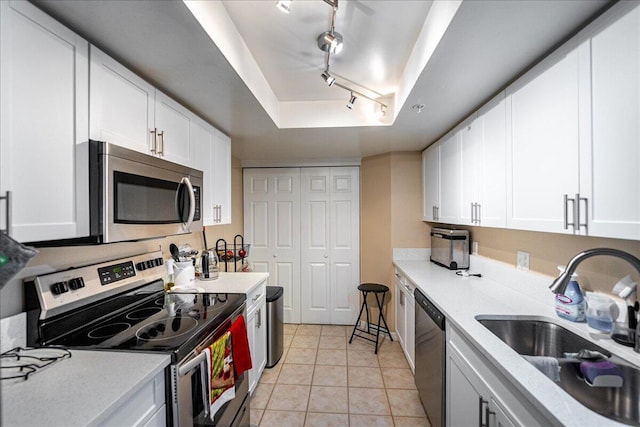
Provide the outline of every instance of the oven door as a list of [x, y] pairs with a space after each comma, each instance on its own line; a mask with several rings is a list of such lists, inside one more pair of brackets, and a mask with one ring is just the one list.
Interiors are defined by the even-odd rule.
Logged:
[[144, 239], [202, 231], [201, 206], [202, 172], [187, 167], [108, 144], [103, 144], [99, 159], [101, 174], [102, 205], [95, 209], [100, 211], [102, 243]]
[[219, 327], [183, 361], [173, 368], [171, 393], [173, 425], [182, 427], [189, 426], [249, 426], [249, 401], [248, 372], [243, 373], [235, 383], [235, 398], [223, 405], [217, 412], [212, 421], [209, 410], [207, 387], [207, 366], [203, 349], [212, 344], [230, 328], [232, 323], [246, 309], [244, 304], [236, 312]]

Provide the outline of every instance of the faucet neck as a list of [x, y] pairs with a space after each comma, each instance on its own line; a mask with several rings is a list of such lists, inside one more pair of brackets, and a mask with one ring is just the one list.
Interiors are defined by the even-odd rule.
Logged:
[[589, 249], [578, 254], [573, 257], [568, 264], [564, 272], [563, 272], [554, 280], [550, 286], [553, 293], [560, 294], [564, 293], [572, 275], [575, 271], [580, 263], [585, 260], [594, 256], [601, 255], [611, 256], [623, 259], [633, 266], [638, 272], [640, 275], [640, 259], [626, 252], [617, 249], [607, 248], [596, 248], [592, 249]]

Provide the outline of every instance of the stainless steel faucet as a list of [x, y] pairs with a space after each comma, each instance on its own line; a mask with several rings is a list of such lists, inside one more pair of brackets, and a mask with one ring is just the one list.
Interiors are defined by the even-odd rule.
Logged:
[[638, 272], [640, 275], [640, 259], [626, 252], [620, 250], [609, 248], [593, 248], [579, 253], [572, 258], [565, 270], [552, 283], [549, 287], [551, 291], [557, 294], [562, 294], [564, 293], [573, 273], [574, 273], [580, 263], [586, 259], [599, 255], [605, 255], [620, 258], [630, 263]]

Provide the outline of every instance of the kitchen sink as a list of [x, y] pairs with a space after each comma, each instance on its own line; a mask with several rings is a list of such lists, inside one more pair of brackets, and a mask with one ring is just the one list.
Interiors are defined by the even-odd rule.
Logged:
[[[478, 321], [520, 355], [557, 357], [561, 368], [560, 381], [555, 383], [578, 401], [590, 409], [608, 418], [625, 424], [640, 426], [640, 370], [630, 365], [599, 346], [548, 320], [515, 316], [476, 316]], [[622, 387], [592, 387], [585, 382], [579, 367], [579, 362], [564, 357], [564, 353], [577, 353], [581, 350], [590, 350], [602, 353], [619, 366], [623, 373], [624, 383]]]

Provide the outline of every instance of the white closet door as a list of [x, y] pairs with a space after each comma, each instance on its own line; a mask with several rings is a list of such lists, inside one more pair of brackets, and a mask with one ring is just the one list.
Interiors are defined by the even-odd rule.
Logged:
[[302, 254], [301, 281], [302, 323], [341, 324], [352, 324], [355, 320], [358, 302], [359, 266], [359, 167], [337, 167], [335, 168], [313, 168], [303, 169], [301, 173], [301, 247]]
[[331, 168], [331, 251], [330, 255], [331, 263], [331, 270], [332, 310], [330, 324], [353, 324], [357, 317], [359, 306], [359, 295], [357, 290], [360, 280], [360, 253], [359, 249], [360, 235], [360, 198], [359, 167], [344, 167], [342, 168]]
[[300, 169], [282, 169], [244, 169], [244, 241], [251, 244], [249, 258], [253, 264], [255, 271], [270, 272], [268, 284], [284, 287], [284, 322], [289, 323], [300, 323], [300, 173]]
[[330, 198], [331, 188], [330, 170], [326, 168], [306, 168], [301, 170], [301, 297], [302, 309], [301, 318], [303, 323], [330, 323], [331, 313], [331, 252], [330, 231], [331, 225], [331, 202]]

